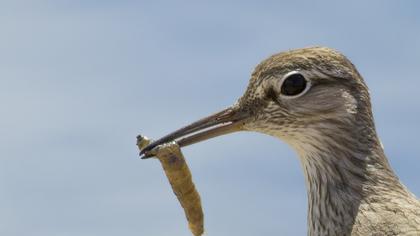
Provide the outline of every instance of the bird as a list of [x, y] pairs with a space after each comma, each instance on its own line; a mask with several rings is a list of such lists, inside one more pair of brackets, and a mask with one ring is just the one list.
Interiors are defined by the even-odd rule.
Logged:
[[368, 87], [352, 62], [339, 51], [326, 47], [317, 46], [289, 50], [272, 55], [257, 65], [252, 73], [246, 91], [232, 106], [177, 130], [152, 143], [141, 151], [142, 158], [149, 158], [148, 152], [160, 144], [175, 140], [182, 147], [222, 135], [239, 131], [254, 131], [276, 137], [285, 142], [297, 152], [305, 178], [308, 202], [307, 221], [307, 236], [336, 235], [360, 236], [365, 235], [420, 235], [420, 201], [400, 181], [386, 157], [383, 146], [376, 132]]

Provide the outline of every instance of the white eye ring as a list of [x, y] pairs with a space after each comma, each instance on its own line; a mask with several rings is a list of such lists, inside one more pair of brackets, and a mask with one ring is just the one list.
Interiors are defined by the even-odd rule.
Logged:
[[[280, 83], [279, 92], [280, 90], [280, 97], [282, 97], [284, 99], [292, 99], [297, 98], [303, 95], [310, 89], [312, 84], [305, 74], [300, 71], [291, 71], [286, 74], [281, 78]], [[287, 95], [282, 93], [281, 91], [285, 81], [293, 75], [297, 75], [295, 74], [301, 75], [305, 80], [306, 84], [304, 89], [300, 92], [295, 95]]]

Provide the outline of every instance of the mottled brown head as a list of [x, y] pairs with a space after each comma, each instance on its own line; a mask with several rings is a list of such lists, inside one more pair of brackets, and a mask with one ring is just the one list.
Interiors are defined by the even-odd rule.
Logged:
[[[245, 130], [261, 132], [281, 138], [290, 143], [299, 142], [303, 135], [309, 139], [314, 130], [360, 125], [359, 121], [364, 121], [363, 126], [373, 126], [371, 114], [369, 97], [367, 88], [353, 64], [342, 54], [334, 50], [323, 47], [313, 47], [288, 51], [273, 55], [260, 63], [253, 72], [247, 89], [243, 96], [231, 107], [223, 111], [194, 123], [166, 136], [152, 144], [149, 149], [161, 143], [183, 137], [178, 143], [183, 146], [217, 136], [235, 131]], [[194, 135], [185, 138], [189, 133]]]
[[373, 126], [368, 90], [363, 80], [352, 63], [342, 54], [334, 50], [323, 47], [312, 47], [301, 49], [293, 50], [276, 54], [261, 62], [255, 69], [250, 80], [249, 85], [244, 95], [239, 99], [237, 106], [253, 115], [244, 123], [244, 129], [269, 134], [291, 142], [297, 142], [302, 135], [309, 136], [314, 129], [326, 129], [338, 126], [357, 125], [362, 121], [367, 125]]

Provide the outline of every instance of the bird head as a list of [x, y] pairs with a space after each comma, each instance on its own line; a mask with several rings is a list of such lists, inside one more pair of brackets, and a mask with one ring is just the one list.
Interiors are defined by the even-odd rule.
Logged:
[[146, 147], [141, 153], [148, 157], [147, 152], [160, 144], [175, 140], [181, 147], [229, 133], [240, 131], [256, 131], [277, 137], [294, 146], [302, 146], [309, 140], [327, 135], [323, 131], [340, 132], [336, 129], [358, 129], [362, 126], [368, 125], [373, 127], [368, 90], [363, 80], [352, 63], [342, 54], [334, 50], [323, 47], [313, 47], [293, 50], [276, 54], [262, 61], [255, 69], [251, 76], [249, 84], [243, 96], [233, 105], [217, 113], [204, 118], [165, 136]]

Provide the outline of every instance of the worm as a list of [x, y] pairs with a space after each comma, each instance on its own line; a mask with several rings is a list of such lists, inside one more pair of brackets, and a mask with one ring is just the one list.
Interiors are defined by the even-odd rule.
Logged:
[[[184, 212], [188, 221], [189, 227], [194, 236], [201, 236], [204, 231], [204, 219], [200, 196], [196, 189], [192, 180], [192, 176], [188, 166], [178, 144], [175, 142], [171, 142], [161, 145], [160, 145], [148, 152], [148, 155], [153, 155], [157, 157], [161, 164], [168, 179], [173, 191], [184, 210]], [[140, 135], [137, 138], [137, 145], [141, 151], [142, 149], [150, 143], [149, 139]]]

